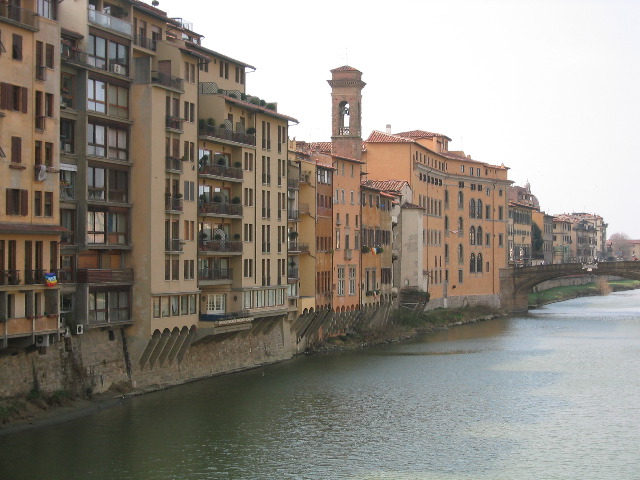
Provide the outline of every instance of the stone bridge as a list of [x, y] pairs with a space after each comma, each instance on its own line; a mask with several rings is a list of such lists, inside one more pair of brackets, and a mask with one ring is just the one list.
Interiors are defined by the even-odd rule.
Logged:
[[502, 308], [506, 309], [512, 312], [526, 312], [528, 308], [528, 294], [534, 286], [545, 281], [561, 277], [580, 275], [596, 275], [617, 276], [629, 279], [640, 280], [640, 261], [627, 261], [625, 262], [603, 262], [591, 265], [586, 265], [579, 263], [571, 263], [546, 265], [527, 267], [500, 269], [500, 296]]

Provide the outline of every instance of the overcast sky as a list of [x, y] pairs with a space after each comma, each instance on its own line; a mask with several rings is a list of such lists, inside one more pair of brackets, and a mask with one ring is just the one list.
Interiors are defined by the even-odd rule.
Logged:
[[202, 45], [258, 68], [247, 76], [247, 93], [278, 103], [278, 111], [297, 118], [301, 124], [290, 128], [290, 136], [307, 141], [330, 141], [330, 69], [347, 64], [363, 72], [363, 138], [391, 123], [393, 133], [417, 129], [443, 133], [452, 139], [450, 150], [462, 150], [477, 160], [510, 167], [509, 178], [521, 186], [528, 180], [544, 211], [551, 214], [585, 211], [602, 215], [609, 224], [608, 235], [621, 231], [640, 240], [640, 166], [636, 158], [640, 127], [640, 0], [395, 0], [379, 1], [325, 0], [316, 2], [247, 0], [232, 3], [197, 0], [161, 0], [158, 8], [192, 23], [195, 31], [205, 35]]

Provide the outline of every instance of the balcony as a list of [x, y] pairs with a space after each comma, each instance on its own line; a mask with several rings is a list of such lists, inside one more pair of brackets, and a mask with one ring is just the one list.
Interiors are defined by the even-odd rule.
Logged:
[[167, 156], [166, 159], [166, 171], [172, 173], [182, 173], [183, 171], [182, 160], [179, 158], [171, 156]]
[[288, 267], [287, 274], [288, 272], [287, 277], [290, 279], [298, 279], [299, 277], [299, 271], [297, 267]]
[[90, 23], [128, 36], [132, 36], [132, 24], [105, 13], [89, 8], [88, 11], [88, 19]]
[[24, 271], [25, 280], [25, 284], [31, 285], [38, 284], [46, 284], [44, 273], [45, 275], [45, 269], [29, 269]]
[[21, 283], [20, 274], [20, 270], [0, 270], [0, 285], [18, 285]]
[[199, 253], [210, 254], [222, 253], [225, 254], [241, 254], [243, 251], [243, 241], [213, 240], [205, 240], [198, 243], [198, 249]]
[[0, 6], [0, 17], [4, 18], [23, 27], [36, 31], [39, 29], [38, 16], [36, 13], [10, 4], [2, 3]]
[[168, 212], [183, 212], [183, 200], [182, 196], [176, 197], [169, 196], [165, 198], [165, 210]]
[[295, 241], [289, 240], [288, 243], [288, 252], [291, 253], [308, 253], [309, 251], [309, 244], [307, 243], [303, 243]]
[[76, 275], [74, 270], [68, 269], [58, 269], [56, 272], [57, 279], [59, 283], [76, 283]]
[[243, 132], [234, 131], [225, 127], [217, 127], [210, 125], [201, 125], [199, 129], [199, 136], [203, 136], [230, 141], [231, 142], [254, 146], [256, 145], [256, 140], [255, 135], [247, 134]]
[[62, 60], [72, 64], [88, 67], [110, 72], [124, 76], [128, 76], [128, 65], [123, 63], [119, 63], [114, 60], [107, 61], [107, 59], [89, 54], [84, 51], [63, 47], [61, 51], [61, 56]]
[[182, 253], [183, 251], [183, 247], [185, 243], [183, 240], [179, 239], [165, 239], [165, 252], [170, 253]]
[[177, 131], [181, 133], [183, 132], [183, 119], [181, 119], [177, 117], [167, 115], [165, 125], [167, 130]]
[[184, 94], [184, 89], [183, 85], [184, 81], [183, 79], [166, 74], [161, 72], [155, 71], [151, 71], [151, 83], [159, 85], [179, 91]]
[[198, 272], [198, 280], [203, 281], [208, 281], [229, 280], [229, 281], [233, 279], [233, 274], [232, 269], [199, 269]]
[[36, 65], [35, 70], [35, 75], [36, 79], [42, 81], [46, 81], [47, 77], [47, 70], [46, 66], [42, 65]]
[[77, 283], [84, 283], [115, 284], [120, 284], [133, 283], [134, 277], [133, 269], [77, 269]]
[[199, 214], [203, 215], [222, 216], [229, 216], [242, 217], [243, 213], [243, 206], [239, 204], [234, 204], [218, 202], [204, 202], [199, 204]]
[[133, 41], [134, 45], [139, 46], [148, 50], [156, 52], [156, 40], [148, 38], [144, 36], [138, 35], [133, 35]]
[[204, 164], [199, 166], [199, 175], [217, 177], [228, 180], [233, 181], [242, 181], [243, 177], [243, 171], [241, 168], [229, 167], [222, 165]]
[[294, 209], [288, 209], [287, 212], [287, 219], [290, 221], [298, 221], [299, 219], [299, 211]]
[[287, 187], [290, 189], [299, 189], [300, 185], [300, 178], [288, 178], [287, 181]]
[[351, 249], [344, 249], [344, 259], [347, 260], [352, 260], [353, 254], [353, 250]]

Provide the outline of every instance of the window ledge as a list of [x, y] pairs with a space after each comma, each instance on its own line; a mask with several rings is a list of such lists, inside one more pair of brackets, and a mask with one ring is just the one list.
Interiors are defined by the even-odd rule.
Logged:
[[9, 169], [10, 168], [21, 170], [25, 170], [26, 169], [26, 165], [14, 163], [10, 163], [9, 165]]

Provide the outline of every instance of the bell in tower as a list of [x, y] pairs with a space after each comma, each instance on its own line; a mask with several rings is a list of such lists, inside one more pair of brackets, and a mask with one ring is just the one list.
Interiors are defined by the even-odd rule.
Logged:
[[362, 90], [366, 84], [361, 79], [362, 73], [353, 67], [345, 66], [331, 70], [332, 78], [328, 82], [332, 89], [332, 154], [358, 159], [362, 158], [362, 150], [361, 112]]

